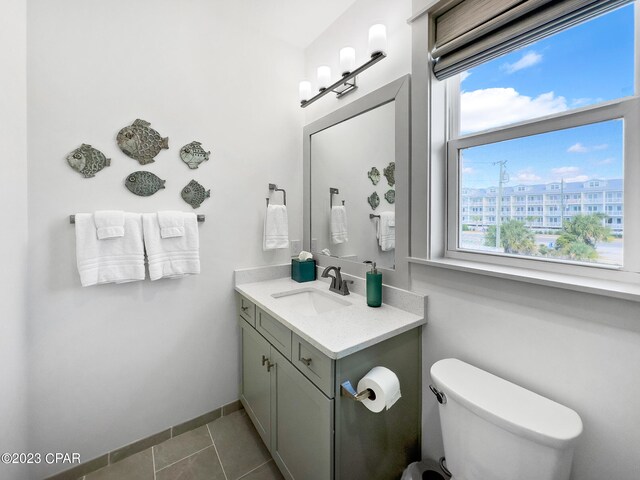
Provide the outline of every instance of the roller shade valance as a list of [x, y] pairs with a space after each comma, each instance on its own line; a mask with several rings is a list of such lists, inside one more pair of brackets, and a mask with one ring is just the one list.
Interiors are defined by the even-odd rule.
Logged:
[[434, 15], [435, 33], [435, 41], [431, 54], [434, 61], [433, 70], [436, 78], [443, 79], [461, 72], [486, 61], [613, 9], [632, 2], [632, 0], [518, 0], [465, 0], [441, 13]]

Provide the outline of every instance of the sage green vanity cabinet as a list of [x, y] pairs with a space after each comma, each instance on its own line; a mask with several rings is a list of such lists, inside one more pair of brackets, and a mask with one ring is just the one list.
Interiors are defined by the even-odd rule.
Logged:
[[242, 354], [243, 374], [241, 400], [245, 407], [264, 443], [268, 446], [271, 438], [271, 381], [268, 361], [271, 357], [271, 345], [251, 327], [245, 324], [245, 319], [241, 319], [242, 331]]
[[332, 478], [333, 424], [333, 400], [326, 397], [287, 360], [278, 351], [272, 352], [276, 367], [272, 376], [274, 380], [273, 387], [272, 424], [271, 453], [283, 474], [287, 478], [299, 480], [327, 480]]
[[[420, 326], [337, 360], [332, 359], [245, 298], [239, 295], [239, 319], [242, 335], [242, 362], [241, 401], [282, 473], [289, 480], [382, 480], [399, 479], [406, 464], [420, 459]], [[402, 397], [388, 412], [372, 413], [363, 405], [340, 395], [340, 383], [348, 379], [356, 387], [358, 380], [376, 365], [383, 365], [397, 373], [401, 385]]]

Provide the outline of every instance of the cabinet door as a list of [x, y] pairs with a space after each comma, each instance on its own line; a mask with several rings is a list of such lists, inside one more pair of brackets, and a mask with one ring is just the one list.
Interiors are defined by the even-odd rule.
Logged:
[[280, 469], [288, 480], [330, 480], [333, 475], [333, 400], [328, 398], [288, 361], [272, 348], [273, 358], [276, 366], [272, 373], [272, 431], [271, 452]]
[[269, 362], [273, 362], [270, 356], [270, 344], [243, 320], [240, 320], [242, 336], [242, 371], [241, 400], [245, 408], [266, 446], [270, 449], [271, 425], [271, 374], [268, 370], [268, 363], [263, 362], [263, 356]]

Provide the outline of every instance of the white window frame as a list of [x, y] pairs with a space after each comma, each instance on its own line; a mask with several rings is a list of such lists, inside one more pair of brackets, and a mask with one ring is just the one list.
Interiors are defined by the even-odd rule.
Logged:
[[[439, 151], [443, 154], [445, 190], [444, 205], [445, 212], [441, 256], [430, 252], [430, 260], [445, 263], [449, 261], [472, 265], [474, 269], [489, 269], [506, 267], [527, 272], [534, 271], [567, 277], [578, 277], [640, 285], [640, 249], [633, 247], [640, 244], [640, 212], [640, 189], [629, 183], [635, 179], [640, 179], [640, 139], [636, 132], [640, 131], [640, 82], [638, 68], [640, 64], [640, 9], [634, 2], [635, 30], [635, 95], [599, 104], [475, 133], [459, 135], [459, 96], [460, 88], [459, 75], [442, 82], [431, 79], [432, 105], [442, 101], [446, 118], [445, 129], [439, 130], [444, 136], [441, 151], [433, 148], [437, 136], [433, 129], [434, 122], [432, 118], [431, 151], [431, 163], [438, 162]], [[624, 182], [625, 226], [623, 263], [621, 267], [590, 263], [570, 262], [562, 260], [466, 250], [459, 247], [459, 163], [459, 152], [467, 148], [496, 143], [616, 119], [623, 119]], [[440, 230], [434, 223], [432, 214], [431, 231], [433, 236]], [[431, 245], [440, 243], [431, 239]], [[517, 185], [514, 191], [520, 191]]]

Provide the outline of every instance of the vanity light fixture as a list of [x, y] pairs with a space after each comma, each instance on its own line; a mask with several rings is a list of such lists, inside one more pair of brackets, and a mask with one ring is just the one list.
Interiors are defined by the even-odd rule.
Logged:
[[300, 82], [299, 87], [299, 96], [301, 107], [303, 108], [330, 92], [336, 93], [337, 99], [356, 89], [356, 76], [376, 63], [386, 57], [386, 27], [381, 24], [377, 24], [370, 27], [369, 32], [369, 47], [370, 59], [359, 67], [355, 68], [355, 49], [351, 47], [345, 47], [340, 50], [340, 69], [343, 77], [331, 84], [331, 69], [327, 66], [322, 66], [317, 69], [319, 93], [311, 98], [311, 84], [307, 81]]

